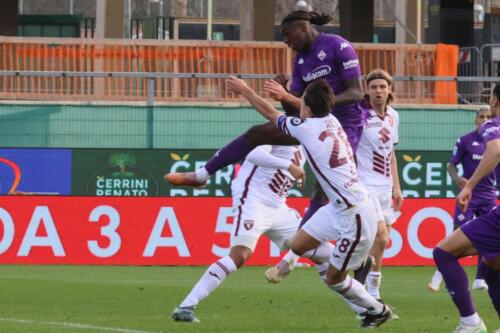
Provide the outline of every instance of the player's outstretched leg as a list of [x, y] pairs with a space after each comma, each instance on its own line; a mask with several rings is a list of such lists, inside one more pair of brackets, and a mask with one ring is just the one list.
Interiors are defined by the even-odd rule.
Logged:
[[436, 270], [427, 286], [427, 289], [433, 293], [439, 291], [441, 283], [443, 279], [443, 277], [441, 273], [437, 270]]
[[[489, 286], [488, 292], [491, 299], [494, 307], [500, 319], [500, 271], [496, 270], [488, 265], [487, 263], [482, 263], [479, 269], [481, 269], [483, 275]], [[499, 260], [497, 257], [497, 261]]]
[[433, 252], [433, 256], [437, 267], [443, 276], [447, 288], [452, 299], [459, 311], [461, 319], [460, 320], [460, 325], [455, 329], [454, 333], [486, 333], [487, 331], [483, 321], [482, 321], [477, 312], [473, 303], [469, 287], [467, 276], [464, 270], [458, 262], [458, 258], [436, 246]]
[[199, 321], [195, 314], [195, 309], [199, 302], [205, 298], [223, 282], [225, 278], [237, 270], [237, 266], [230, 256], [226, 256], [210, 265], [202, 277], [187, 296], [178, 307], [175, 308], [172, 314], [172, 318], [176, 321], [191, 322], [195, 323]]

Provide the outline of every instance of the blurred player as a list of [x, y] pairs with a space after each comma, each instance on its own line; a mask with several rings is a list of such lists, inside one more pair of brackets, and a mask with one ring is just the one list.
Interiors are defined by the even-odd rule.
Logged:
[[389, 105], [394, 98], [392, 94], [393, 79], [387, 72], [381, 69], [375, 69], [369, 73], [366, 79], [368, 90], [366, 98], [370, 107], [367, 122], [364, 126], [363, 133], [356, 153], [358, 173], [361, 180], [369, 192], [374, 195], [379, 202], [383, 212], [384, 221], [377, 226], [377, 234], [374, 245], [370, 253], [376, 260], [366, 280], [366, 286], [369, 294], [377, 299], [381, 298], [379, 289], [381, 284], [382, 276], [381, 270], [384, 251], [390, 240], [389, 234], [391, 226], [396, 220], [403, 201], [397, 170], [397, 163], [394, 148], [398, 141], [399, 114]]
[[[322, 26], [331, 20], [330, 16], [304, 11], [295, 11], [286, 16], [281, 23], [281, 31], [284, 37], [284, 41], [296, 54], [293, 65], [293, 75], [289, 93], [284, 87], [287, 81], [281, 80], [272, 80], [265, 82], [264, 89], [276, 100], [281, 102], [287, 113], [297, 116], [300, 108], [300, 97], [308, 85], [316, 80], [321, 78], [326, 80], [336, 94], [336, 101], [335, 106], [331, 111], [341, 124], [355, 153], [362, 132], [363, 115], [361, 73], [358, 57], [350, 42], [337, 35], [320, 33], [312, 25]], [[254, 126], [245, 133], [218, 151], [208, 162], [204, 167], [193, 172], [183, 173], [174, 173], [166, 175], [166, 180], [175, 185], [199, 186], [205, 184], [209, 177], [224, 166], [239, 161], [256, 146], [264, 144], [297, 144], [297, 140], [282, 134], [271, 122], [260, 125]], [[327, 198], [318, 184], [312, 193], [309, 208], [303, 218], [302, 224], [318, 209], [327, 202]]]
[[[491, 112], [489, 108], [482, 107], [477, 113], [475, 119], [476, 129], [460, 137], [456, 142], [451, 159], [448, 165], [448, 172], [459, 189], [461, 189], [476, 169], [484, 153], [486, 146], [481, 136], [480, 131], [481, 126], [487, 121], [491, 119]], [[495, 180], [494, 173], [492, 173], [480, 181], [473, 191], [472, 198], [467, 210], [463, 213], [458, 205], [456, 205], [454, 217], [454, 223], [455, 229], [459, 227], [475, 217], [478, 217], [487, 213], [496, 205]], [[472, 286], [473, 289], [487, 290], [488, 287], [479, 268], [482, 258], [478, 255], [478, 267], [475, 280]], [[440, 272], [436, 271], [433, 276], [431, 281], [428, 285], [429, 290], [435, 292], [439, 290], [442, 279]], [[457, 164], [463, 166], [463, 178], [458, 175]]]
[[241, 80], [233, 77], [227, 80], [228, 87], [234, 92], [242, 94], [261, 114], [272, 122], [284, 133], [294, 137], [301, 143], [313, 171], [329, 199], [330, 203], [320, 208], [292, 239], [291, 249], [295, 254], [300, 255], [334, 239], [337, 241], [328, 265], [324, 265], [327, 286], [345, 300], [359, 307], [367, 310], [360, 327], [369, 328], [377, 327], [391, 318], [391, 309], [368, 294], [363, 285], [348, 275], [348, 271], [361, 266], [374, 241], [378, 221], [382, 219], [380, 207], [368, 197], [368, 193], [358, 178], [353, 154], [345, 133], [337, 119], [329, 113], [336, 101], [331, 88], [325, 80], [319, 80], [309, 84], [304, 93], [300, 110], [300, 118], [288, 117], [274, 109], [272, 105], [258, 95]]
[[243, 163], [236, 178], [232, 183], [233, 208], [234, 216], [233, 230], [231, 236], [231, 248], [229, 256], [224, 257], [209, 266], [206, 272], [183, 301], [172, 313], [172, 318], [177, 321], [198, 322], [194, 310], [200, 301], [206, 297], [221, 284], [223, 280], [242, 266], [251, 256], [261, 235], [264, 234], [281, 248], [288, 248], [290, 240], [297, 230], [300, 220], [300, 216], [286, 205], [286, 198], [289, 190], [297, 179], [302, 185], [306, 174], [302, 168], [305, 160], [299, 146], [270, 146], [266, 145], [254, 149]]
[[[500, 208], [497, 206], [489, 212], [464, 224], [445, 239], [439, 243], [432, 253], [438, 269], [442, 274], [447, 288], [460, 314], [460, 323], [454, 333], [468, 333], [472, 332], [483, 333], [487, 332], [486, 326], [477, 313], [472, 299], [466, 273], [458, 262], [460, 258], [472, 255], [482, 255], [483, 263], [480, 268], [489, 287], [488, 292], [500, 319]], [[486, 149], [480, 163], [469, 180], [466, 181], [457, 197], [457, 201], [464, 213], [471, 202], [473, 190], [485, 176], [486, 177], [495, 169], [495, 176], [500, 180], [500, 168], [496, 166], [500, 160], [500, 84], [497, 84], [492, 91], [490, 98], [490, 108], [494, 118], [483, 125], [479, 131], [486, 145]]]

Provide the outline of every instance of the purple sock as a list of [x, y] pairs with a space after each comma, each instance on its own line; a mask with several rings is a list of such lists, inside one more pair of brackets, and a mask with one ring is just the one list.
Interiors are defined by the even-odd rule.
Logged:
[[438, 247], [433, 250], [433, 255], [437, 268], [443, 276], [447, 288], [452, 299], [459, 311], [461, 317], [466, 317], [472, 315], [476, 312], [474, 304], [473, 304], [469, 287], [467, 276], [464, 270], [458, 262], [458, 258], [443, 250]]
[[488, 285], [488, 292], [495, 308], [500, 320], [500, 271], [497, 271], [483, 263], [478, 267], [482, 272], [485, 279]]
[[243, 134], [235, 139], [231, 142], [219, 150], [207, 163], [205, 167], [209, 174], [213, 174], [224, 167], [230, 164], [237, 162], [241, 160], [251, 151], [255, 148], [248, 143], [245, 134]]
[[317, 210], [328, 203], [328, 201], [320, 200], [312, 198], [311, 198], [309, 207], [302, 219], [299, 228], [300, 228], [312, 217]]
[[484, 279], [484, 277], [483, 272], [481, 268], [482, 262], [483, 257], [480, 255], [478, 255], [478, 259], [476, 275], [476, 279]]

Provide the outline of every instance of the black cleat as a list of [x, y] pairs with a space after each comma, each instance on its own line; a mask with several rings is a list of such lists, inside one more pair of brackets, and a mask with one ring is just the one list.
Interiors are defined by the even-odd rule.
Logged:
[[354, 279], [361, 283], [363, 285], [364, 285], [367, 277], [371, 269], [375, 262], [375, 260], [373, 256], [367, 256], [365, 261], [358, 269], [354, 271]]
[[383, 311], [379, 314], [374, 315], [372, 314], [367, 313], [361, 323], [361, 328], [373, 328], [377, 327], [381, 325], [387, 321], [392, 319], [392, 310], [386, 305], [384, 305], [384, 307]]

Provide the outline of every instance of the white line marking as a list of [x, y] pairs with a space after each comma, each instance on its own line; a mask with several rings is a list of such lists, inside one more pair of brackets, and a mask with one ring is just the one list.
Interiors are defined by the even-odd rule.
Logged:
[[39, 321], [22, 319], [8, 318], [0, 317], [0, 321], [27, 324], [45, 325], [52, 326], [57, 326], [69, 328], [83, 329], [99, 331], [104, 331], [126, 333], [160, 333], [160, 332], [140, 330], [121, 328], [106, 327], [96, 326], [78, 323], [63, 322], [49, 321]]

